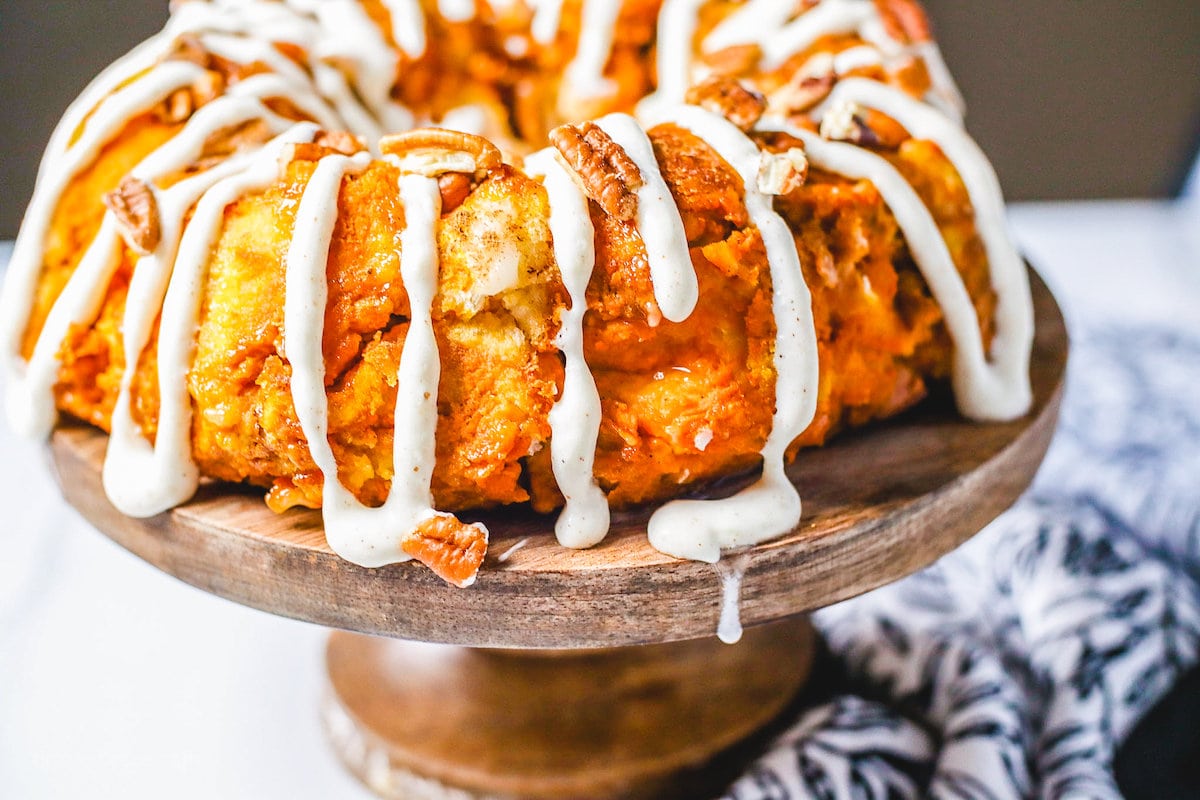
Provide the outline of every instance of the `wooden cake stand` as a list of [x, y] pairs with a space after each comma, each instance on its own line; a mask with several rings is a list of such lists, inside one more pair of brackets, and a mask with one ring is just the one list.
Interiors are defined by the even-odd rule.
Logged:
[[943, 397], [895, 420], [841, 436], [829, 447], [803, 452], [789, 472], [804, 498], [804, 521], [793, 534], [728, 556], [721, 569], [741, 568], [740, 617], [748, 629], [739, 645], [723, 645], [715, 638], [726, 592], [738, 588], [710, 565], [671, 559], [647, 545], [644, 513], [616, 515], [609, 539], [589, 551], [571, 551], [555, 544], [552, 519], [521, 511], [485, 515], [493, 542], [477, 584], [466, 591], [449, 587], [424, 568], [410, 563], [369, 571], [339, 559], [326, 545], [318, 512], [271, 513], [254, 492], [209, 485], [188, 505], [146, 521], [125, 518], [108, 503], [99, 478], [107, 438], [92, 428], [66, 426], [55, 433], [51, 447], [65, 497], [101, 531], [149, 563], [206, 591], [267, 611], [357, 633], [332, 633], [326, 654], [330, 689], [324, 708], [328, 732], [344, 764], [384, 797], [700, 797], [716, 795], [738, 766], [739, 743], [751, 742], [795, 697], [811, 666], [816, 635], [803, 614], [899, 579], [955, 548], [1011, 505], [1032, 480], [1052, 436], [1062, 391], [1068, 343], [1062, 316], [1044, 284], [1032, 274], [1037, 329], [1032, 372], [1035, 405], [1025, 418], [1006, 424], [975, 424], [960, 419]]

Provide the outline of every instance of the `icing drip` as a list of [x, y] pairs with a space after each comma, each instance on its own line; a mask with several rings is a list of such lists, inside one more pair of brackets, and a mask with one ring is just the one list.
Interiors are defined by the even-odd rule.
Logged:
[[687, 318], [695, 308], [699, 293], [697, 280], [682, 222], [673, 198], [663, 178], [649, 137], [633, 118], [624, 114], [611, 114], [595, 122], [625, 151], [641, 172], [644, 183], [636, 192], [638, 203], [636, 225], [645, 245], [656, 301], [663, 316], [669, 321], [678, 322]]
[[869, 23], [878, 22], [878, 13], [871, 0], [826, 0], [801, 15], [778, 31], [772, 31], [762, 44], [764, 69], [776, 69], [793, 54], [808, 48], [824, 35], [858, 33], [867, 39], [865, 28]]
[[932, 83], [932, 91], [927, 99], [948, 115], [961, 121], [965, 113], [966, 103], [946, 63], [938, 45], [934, 42], [924, 42], [916, 45], [914, 49], [924, 61]]
[[721, 642], [731, 645], [739, 642], [743, 634], [740, 611], [741, 599], [741, 589], [746, 570], [749, 565], [748, 555], [739, 555], [717, 562], [714, 566], [722, 586], [722, 603], [718, 626], [717, 635]]
[[658, 86], [656, 92], [643, 100], [638, 107], [639, 117], [653, 116], [664, 108], [682, 103], [691, 82], [691, 64], [699, 10], [708, 0], [665, 0], [659, 16], [657, 31], [657, 74]]
[[535, 9], [534, 17], [531, 24], [531, 33], [535, 41], [543, 45], [553, 43], [560, 31], [563, 0], [527, 0], [528, 4]]
[[[1029, 363], [1033, 333], [1033, 314], [1026, 268], [1009, 235], [1003, 197], [996, 173], [981, 150], [954, 120], [888, 86], [862, 78], [846, 78], [835, 86], [829, 103], [853, 102], [891, 116], [915, 137], [936, 143], [961, 177], [975, 212], [975, 223], [985, 247], [997, 303], [990, 365], [984, 355], [972, 304], [964, 289], [955, 299], [938, 296], [955, 342], [954, 387], [959, 408], [966, 417], [983, 420], [1009, 420], [1025, 414], [1032, 400], [1029, 376]], [[940, 253], [929, 236], [916, 235], [909, 248], [921, 247], [928, 255], [926, 264], [948, 266], [960, 286], [961, 282], [943, 243]], [[907, 209], [927, 215], [929, 211], [914, 194], [898, 206], [889, 202], [897, 216]], [[852, 171], [867, 163], [870, 153], [854, 148], [857, 160], [843, 166]]]
[[713, 53], [729, 47], [751, 43], [762, 44], [766, 37], [776, 33], [794, 16], [797, 4], [775, 0], [749, 0], [719, 23], [709, 34], [702, 43], [702, 50], [707, 53]]
[[744, 200], [751, 220], [760, 232], [766, 252], [773, 288], [772, 306], [777, 328], [773, 361], [776, 372], [775, 409], [771, 431], [762, 450], [763, 474], [755, 484], [731, 497], [719, 500], [687, 500], [670, 502], [654, 513], [648, 525], [649, 542], [661, 551], [677, 557], [716, 562], [724, 549], [746, 546], [780, 536], [795, 528], [800, 519], [801, 505], [799, 494], [784, 472], [786, 448], [809, 426], [815, 412], [818, 381], [817, 337], [811, 310], [811, 297], [805, 283], [791, 230], [773, 208], [771, 199], [756, 188], [762, 155], [755, 142], [723, 117], [700, 108], [684, 106], [668, 119], [709, 143], [718, 154], [737, 171], [744, 184]]
[[427, 45], [426, 41], [425, 18], [419, 0], [380, 0], [389, 12], [391, 19], [391, 32], [394, 40], [410, 59], [419, 59], [424, 53]]
[[[255, 153], [238, 155], [206, 172], [158, 192], [158, 206], [162, 223], [162, 240], [154, 253], [138, 261], [129, 290], [123, 326], [127, 362], [114, 411], [103, 475], [106, 492], [116, 508], [129, 516], [148, 517], [187, 501], [199, 485], [199, 472], [192, 457], [191, 436], [192, 407], [187, 390], [187, 374], [191, 366], [207, 261], [220, 229], [226, 207], [251, 191], [261, 191], [278, 178], [278, 155], [286, 143], [311, 140], [318, 128], [308, 123], [295, 126]], [[157, 347], [159, 414], [153, 446], [146, 440], [131, 413], [131, 387], [135, 365], [143, 354], [157, 309], [161, 309]], [[195, 209], [184, 230], [184, 216], [199, 196]]]
[[573, 93], [581, 97], [603, 97], [613, 93], [615, 86], [612, 81], [603, 76], [612, 50], [617, 22], [622, 4], [613, 0], [583, 0], [582, 16], [577, 51], [574, 59], [566, 70], [566, 79]]
[[551, 452], [554, 475], [566, 504], [556, 523], [556, 536], [562, 545], [576, 548], [593, 546], [606, 536], [610, 518], [607, 499], [596, 483], [593, 472], [594, 455], [601, 417], [601, 403], [593, 377], [584, 358], [583, 321], [587, 309], [586, 290], [595, 264], [594, 235], [587, 199], [564, 167], [559, 164], [551, 150], [544, 150], [527, 158], [526, 165], [531, 174], [543, 176], [550, 207], [549, 221], [555, 257], [572, 305], [563, 312], [557, 343], [565, 358], [564, 388], [548, 417], [552, 432]]
[[43, 162], [35, 192], [13, 250], [0, 299], [0, 346], [4, 361], [8, 411], [15, 430], [31, 437], [48, 437], [56, 419], [52, 391], [59, 369], [58, 349], [72, 325], [88, 322], [97, 312], [118, 259], [115, 220], [107, 213], [98, 233], [51, 310], [32, 357], [26, 365], [21, 357], [22, 340], [30, 319], [43, 260], [43, 250], [55, 209], [66, 188], [130, 119], [156, 106], [172, 93], [193, 83], [203, 72], [193, 64], [170, 61], [108, 97], [94, 110], [78, 139], [64, 154], [49, 150]]
[[328, 156], [320, 161], [300, 201], [293, 240], [286, 258], [285, 340], [287, 358], [292, 367], [292, 393], [297, 415], [314, 461], [324, 475], [323, 506], [326, 540], [342, 558], [369, 568], [410, 559], [401, 547], [401, 538], [424, 521], [440, 514], [433, 509], [430, 487], [434, 463], [440, 362], [430, 314], [438, 276], [436, 232], [441, 202], [436, 180], [416, 175], [402, 175], [399, 187], [407, 221], [401, 235], [401, 273], [410, 303], [410, 321], [398, 369], [393, 452], [394, 477], [385, 505], [374, 510], [363, 505], [339, 481], [336, 462], [328, 440], [328, 411], [322, 343], [327, 292], [326, 274], [328, 251], [337, 216], [337, 200], [344, 175], [363, 171], [370, 160], [363, 153], [356, 157]]

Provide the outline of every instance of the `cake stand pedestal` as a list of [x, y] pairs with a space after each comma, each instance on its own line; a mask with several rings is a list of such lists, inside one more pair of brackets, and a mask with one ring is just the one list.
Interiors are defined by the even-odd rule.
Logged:
[[[107, 502], [100, 477], [107, 437], [94, 429], [70, 425], [55, 432], [51, 447], [63, 494], [99, 530], [146, 561], [206, 591], [267, 611], [355, 633], [333, 633], [326, 652], [330, 689], [323, 708], [333, 745], [350, 769], [383, 796], [419, 798], [520, 797], [700, 797], [716, 794], [744, 761], [743, 749], [771, 731], [770, 724], [798, 692], [810, 669], [815, 638], [804, 613], [892, 582], [931, 563], [966, 540], [1011, 505], [1031, 481], [1048, 445], [1057, 419], [1068, 348], [1062, 315], [1043, 283], [1031, 271], [1036, 323], [1032, 373], [1034, 404], [1028, 416], [1005, 424], [975, 424], [957, 418], [947, 398], [934, 398], [912, 413], [841, 437], [828, 447], [805, 452], [788, 471], [804, 499], [804, 520], [787, 536], [726, 556], [723, 577], [711, 565], [678, 561], [653, 550], [645, 540], [646, 513], [615, 514], [609, 539], [589, 551], [569, 551], [554, 543], [552, 519], [517, 510], [484, 515], [493, 543], [477, 584], [466, 591], [447, 586], [420, 565], [404, 564], [369, 571], [343, 561], [327, 548], [318, 512], [272, 514], [256, 492], [208, 485], [187, 505], [149, 520], [125, 518]], [[713, 635], [734, 594], [747, 634], [738, 646], [721, 645]], [[732, 569], [741, 576], [740, 596], [727, 590]]]

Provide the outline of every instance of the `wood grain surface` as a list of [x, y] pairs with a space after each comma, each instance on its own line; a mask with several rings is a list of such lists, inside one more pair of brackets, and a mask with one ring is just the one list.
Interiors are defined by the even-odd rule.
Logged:
[[407, 642], [336, 632], [330, 638], [326, 657], [331, 690], [323, 714], [333, 748], [350, 771], [382, 798], [410, 798], [515, 797], [537, 800], [572, 798], [694, 798], [711, 796], [744, 769], [747, 739], [758, 743], [775, 732], [769, 725], [790, 703], [811, 671], [816, 633], [804, 615], [749, 630], [740, 644], [727, 647], [713, 638], [644, 646], [574, 651], [502, 651]]
[[[295, 511], [276, 516], [263, 505], [260, 493], [226, 485], [206, 485], [192, 502], [152, 519], [125, 518], [108, 503], [99, 478], [107, 438], [96, 429], [67, 425], [54, 433], [51, 448], [64, 495], [98, 529], [151, 564], [203, 590], [277, 614], [349, 630], [422, 641], [509, 648], [583, 648], [672, 641], [713, 635], [721, 609], [722, 585], [712, 565], [673, 559], [649, 547], [644, 533], [649, 511], [615, 514], [609, 539], [593, 549], [578, 552], [560, 547], [553, 537], [553, 518], [518, 509], [478, 515], [491, 531], [491, 548], [477, 583], [466, 591], [447, 586], [421, 565], [401, 564], [370, 571], [339, 559], [325, 544], [319, 512]], [[1068, 346], [1062, 314], [1044, 284], [1032, 273], [1037, 328], [1032, 371], [1035, 404], [1026, 418], [1003, 424], [975, 424], [957, 416], [948, 398], [931, 398], [918, 409], [893, 420], [841, 436], [827, 447], [802, 452], [788, 472], [805, 501], [803, 521], [792, 534], [743, 551], [748, 562], [741, 598], [742, 621], [749, 626], [818, 608], [884, 585], [927, 565], [972, 536], [1011, 504], [1030, 483], [1052, 437], [1060, 403]], [[502, 563], [500, 556], [521, 543]]]

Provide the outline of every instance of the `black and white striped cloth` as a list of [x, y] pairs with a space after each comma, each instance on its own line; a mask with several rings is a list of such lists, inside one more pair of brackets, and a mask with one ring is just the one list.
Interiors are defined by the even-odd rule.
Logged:
[[836, 690], [829, 701], [804, 713], [728, 791], [724, 800], [754, 800], [939, 798], [1120, 798], [1112, 766], [1116, 749], [1142, 716], [1197, 662], [1200, 645], [1200, 340], [1163, 329], [1129, 328], [1075, 332], [1061, 426], [1043, 469], [1029, 494], [981, 534], [922, 573], [814, 615], [831, 651]]

